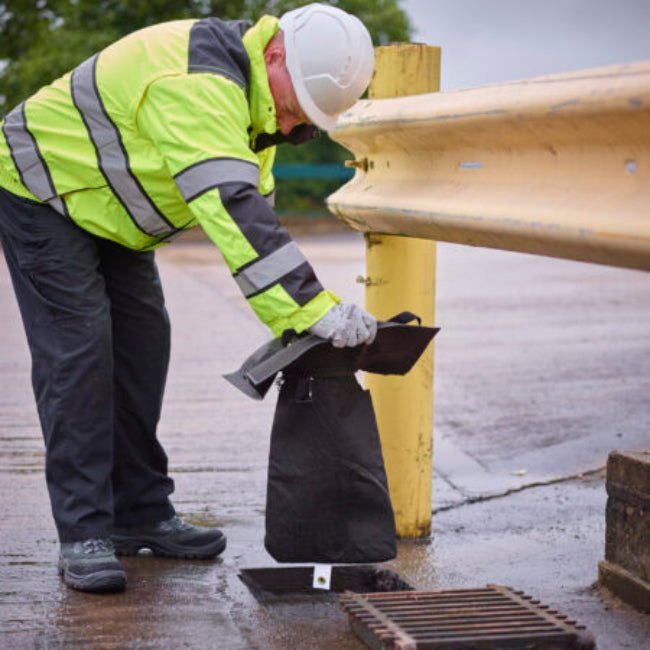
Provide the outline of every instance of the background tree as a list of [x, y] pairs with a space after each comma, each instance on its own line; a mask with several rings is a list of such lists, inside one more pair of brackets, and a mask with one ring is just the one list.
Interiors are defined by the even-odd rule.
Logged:
[[[99, 50], [126, 34], [142, 27], [168, 20], [212, 15], [227, 19], [256, 19], [265, 14], [280, 15], [290, 9], [306, 4], [306, 0], [150, 0], [143, 2], [127, 0], [7, 0], [0, 3], [0, 117], [39, 88], [68, 71]], [[411, 29], [407, 16], [399, 5], [400, 0], [332, 0], [326, 3], [354, 13], [366, 24], [376, 45], [409, 40]], [[339, 186], [340, 180], [316, 180], [283, 181], [277, 208], [295, 211], [315, 210], [322, 206], [322, 199]], [[350, 155], [325, 136], [318, 141], [299, 147], [279, 147], [277, 161], [283, 163], [340, 162]]]

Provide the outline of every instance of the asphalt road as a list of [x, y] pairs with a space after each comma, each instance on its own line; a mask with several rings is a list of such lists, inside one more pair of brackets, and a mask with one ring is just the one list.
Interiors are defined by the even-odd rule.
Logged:
[[[650, 620], [596, 588], [597, 564], [604, 554], [605, 510], [604, 466], [609, 450], [650, 448], [650, 274], [497, 251], [439, 245], [436, 323], [443, 329], [436, 339], [433, 537], [427, 544], [400, 543], [398, 558], [387, 564], [420, 589], [482, 586], [491, 582], [519, 588], [586, 625], [595, 634], [600, 650], [650, 648]], [[220, 377], [234, 368], [268, 336], [238, 293], [215, 249], [208, 245], [178, 242], [158, 254], [173, 327], [172, 360], [160, 431], [176, 484], [175, 505], [191, 521], [223, 526], [230, 541], [223, 558], [216, 562], [186, 562], [145, 557], [126, 558], [129, 586], [124, 595], [96, 596], [67, 591], [56, 574], [57, 543], [44, 485], [42, 444], [29, 383], [29, 358], [3, 259], [0, 264], [0, 647], [13, 648], [285, 648], [361, 648], [335, 601], [259, 603], [237, 577], [240, 568], [276, 565], [262, 548], [266, 469], [274, 392], [261, 404], [245, 398]], [[363, 240], [356, 234], [299, 238], [324, 284], [349, 300], [362, 301], [362, 288], [354, 279], [363, 273]]]

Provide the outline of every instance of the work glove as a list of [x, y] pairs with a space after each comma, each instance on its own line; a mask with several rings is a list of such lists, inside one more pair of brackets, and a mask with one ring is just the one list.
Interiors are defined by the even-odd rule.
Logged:
[[341, 303], [336, 305], [323, 317], [309, 328], [309, 332], [322, 338], [330, 340], [333, 346], [338, 348], [349, 347], [354, 347], [363, 343], [369, 344], [374, 341], [377, 331], [377, 321], [373, 316], [352, 303]]

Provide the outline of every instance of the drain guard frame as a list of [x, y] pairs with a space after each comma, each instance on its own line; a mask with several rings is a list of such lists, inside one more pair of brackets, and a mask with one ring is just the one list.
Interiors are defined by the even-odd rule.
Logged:
[[304, 565], [245, 568], [240, 569], [238, 576], [257, 600], [268, 604], [310, 601], [338, 600], [344, 592], [361, 593], [385, 593], [401, 591], [413, 591], [414, 587], [397, 573], [381, 565], [371, 564], [341, 565], [331, 564], [331, 584], [329, 589], [314, 589], [313, 584], [314, 564]]

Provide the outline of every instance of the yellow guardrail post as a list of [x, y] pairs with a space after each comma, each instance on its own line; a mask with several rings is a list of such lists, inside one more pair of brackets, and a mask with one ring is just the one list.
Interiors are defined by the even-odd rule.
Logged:
[[[433, 428], [433, 352], [432, 345], [406, 377], [366, 376], [365, 383], [373, 398], [385, 461], [391, 498], [395, 512], [398, 535], [403, 538], [421, 538], [430, 536], [431, 522], [432, 450]], [[412, 238], [366, 233], [366, 308], [378, 318], [385, 319], [400, 311], [409, 310], [419, 315], [424, 325], [433, 325], [434, 319], [436, 243], [432, 241]], [[440, 48], [417, 44], [399, 44], [376, 48], [376, 72], [369, 91], [370, 99], [376, 99], [420, 94], [439, 90], [440, 74]]]

